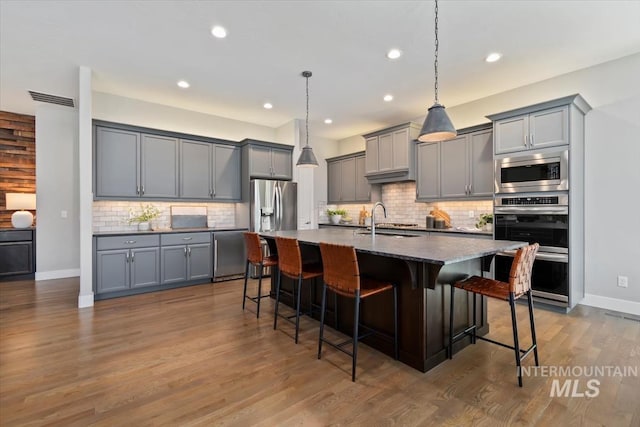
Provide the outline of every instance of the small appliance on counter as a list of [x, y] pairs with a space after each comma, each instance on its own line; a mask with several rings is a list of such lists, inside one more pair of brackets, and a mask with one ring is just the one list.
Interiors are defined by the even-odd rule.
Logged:
[[426, 218], [426, 228], [429, 229], [434, 228], [435, 226], [435, 217], [432, 215], [427, 215]]
[[[430, 213], [430, 215], [434, 216], [435, 220], [434, 222], [435, 228], [450, 228], [452, 227], [451, 222], [450, 216], [445, 212], [441, 210], [436, 207]], [[443, 222], [440, 227], [438, 225], [438, 219], [442, 220]]]

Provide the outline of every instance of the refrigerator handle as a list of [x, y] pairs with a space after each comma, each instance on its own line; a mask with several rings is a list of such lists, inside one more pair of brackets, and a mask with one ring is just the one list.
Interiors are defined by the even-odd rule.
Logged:
[[276, 183], [274, 189], [275, 187], [276, 203], [275, 202], [276, 209], [275, 213], [276, 229], [281, 232], [282, 223], [281, 222], [282, 208], [282, 204], [281, 191], [279, 183]]

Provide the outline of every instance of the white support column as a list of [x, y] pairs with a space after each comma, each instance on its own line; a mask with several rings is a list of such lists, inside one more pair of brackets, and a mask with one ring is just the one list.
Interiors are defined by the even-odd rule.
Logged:
[[93, 251], [92, 244], [92, 206], [93, 202], [92, 183], [93, 164], [92, 158], [92, 70], [88, 67], [82, 65], [79, 69], [78, 123], [79, 146], [78, 151], [79, 174], [80, 252], [80, 290], [78, 298], [78, 308], [94, 306], [94, 296], [92, 288], [93, 269], [92, 258]]

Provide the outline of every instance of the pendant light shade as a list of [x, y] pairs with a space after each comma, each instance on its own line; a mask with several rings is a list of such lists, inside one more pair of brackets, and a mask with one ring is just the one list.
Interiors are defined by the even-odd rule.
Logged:
[[306, 122], [305, 120], [306, 127], [306, 131], [305, 135], [306, 139], [306, 145], [302, 149], [301, 153], [297, 162], [295, 166], [302, 167], [317, 167], [318, 163], [316, 158], [309, 144], [309, 79], [313, 74], [309, 71], [303, 71], [302, 75], [306, 80]]
[[445, 111], [445, 107], [438, 103], [436, 103], [428, 109], [428, 113], [420, 133], [418, 140], [422, 142], [433, 142], [449, 140], [454, 138], [457, 136], [457, 132], [450, 119]]
[[445, 107], [439, 103], [438, 96], [438, 54], [439, 50], [438, 27], [438, 0], [435, 0], [435, 58], [434, 62], [435, 78], [434, 86], [435, 98], [435, 103], [429, 109], [422, 128], [418, 138], [422, 142], [433, 142], [450, 140], [457, 136], [457, 132], [450, 119], [445, 111]]

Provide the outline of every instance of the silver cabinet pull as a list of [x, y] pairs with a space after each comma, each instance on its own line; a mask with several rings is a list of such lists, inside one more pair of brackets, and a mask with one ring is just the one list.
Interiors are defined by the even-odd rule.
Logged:
[[182, 239], [186, 241], [192, 240], [192, 237], [183, 237]]
[[187, 248], [185, 245], [184, 250], [184, 255], [186, 258], [187, 254]]
[[128, 264], [129, 260], [129, 252], [127, 252], [126, 255], [126, 261]]
[[141, 187], [141, 195], [144, 195], [145, 192], [144, 185]]
[[188, 256], [192, 255], [191, 254], [191, 249], [189, 246], [187, 249]]
[[211, 197], [213, 197], [213, 192], [210, 188], [209, 195]]
[[524, 135], [524, 147], [527, 147], [527, 140], [528, 136], [526, 135]]
[[214, 186], [213, 193], [214, 198], [216, 195], [216, 190]]
[[140, 187], [138, 186], [136, 186], [136, 194], [140, 194]]
[[469, 195], [473, 194], [472, 193], [472, 184], [469, 184], [468, 188], [469, 186], [468, 192], [469, 190]]
[[136, 242], [136, 240], [128, 240], [124, 241], [124, 244], [135, 244]]
[[135, 259], [135, 255], [132, 251], [131, 255], [131, 259], [130, 257], [132, 263], [133, 263]]
[[530, 134], [530, 146], [533, 147], [534, 145], [534, 138], [533, 134]]
[[214, 241], [214, 275], [215, 277], [215, 273], [218, 269], [218, 242], [215, 238]]

